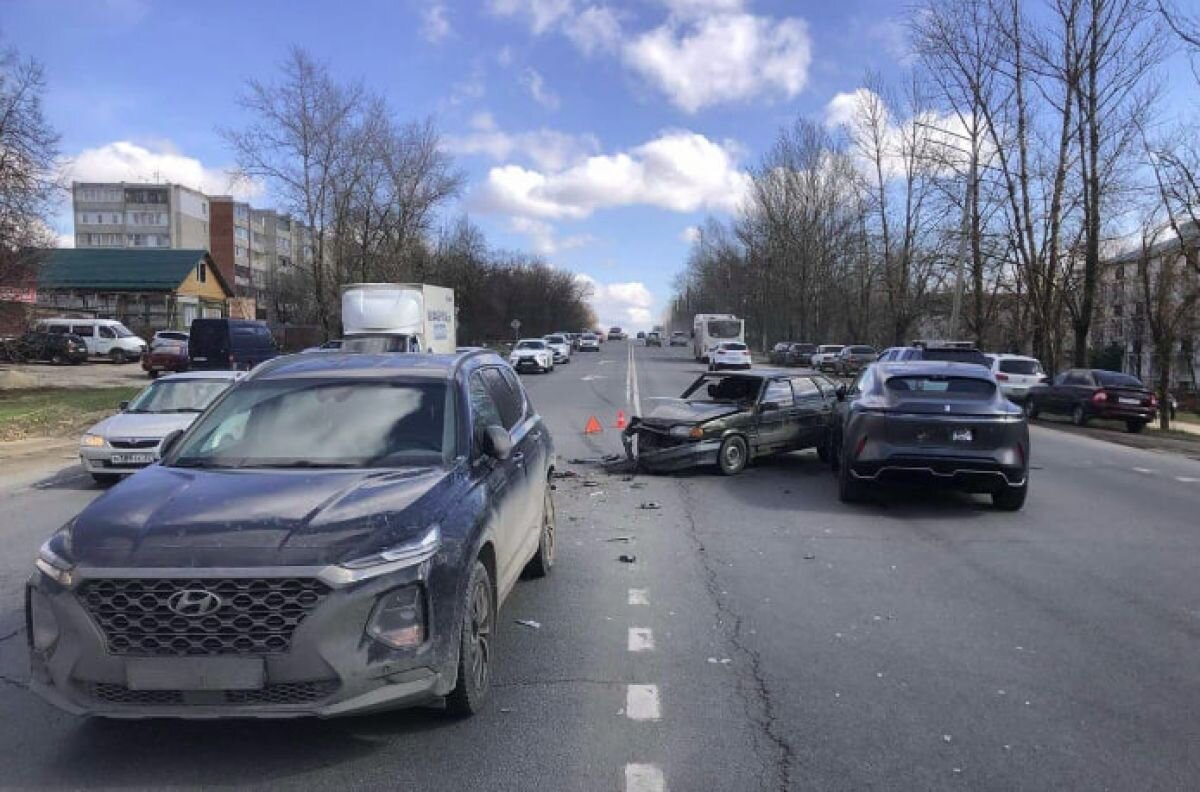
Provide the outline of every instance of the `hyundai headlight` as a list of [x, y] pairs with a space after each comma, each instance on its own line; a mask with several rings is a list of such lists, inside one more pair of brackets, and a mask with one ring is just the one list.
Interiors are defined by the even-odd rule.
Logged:
[[323, 571], [321, 576], [332, 585], [342, 585], [367, 579], [390, 573], [418, 565], [432, 558], [441, 547], [441, 530], [439, 524], [433, 524], [421, 537], [413, 541], [404, 543], [368, 556], [343, 563]]
[[64, 526], [42, 544], [38, 551], [35, 566], [48, 577], [65, 586], [70, 586], [73, 581], [72, 573], [75, 567], [73, 559], [71, 530], [73, 522]]

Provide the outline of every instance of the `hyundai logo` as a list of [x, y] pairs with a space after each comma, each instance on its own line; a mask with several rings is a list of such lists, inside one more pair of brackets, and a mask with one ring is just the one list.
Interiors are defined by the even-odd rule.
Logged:
[[182, 616], [197, 617], [208, 615], [217, 611], [223, 604], [221, 598], [209, 591], [193, 589], [186, 589], [175, 593], [167, 600], [168, 607], [175, 613]]

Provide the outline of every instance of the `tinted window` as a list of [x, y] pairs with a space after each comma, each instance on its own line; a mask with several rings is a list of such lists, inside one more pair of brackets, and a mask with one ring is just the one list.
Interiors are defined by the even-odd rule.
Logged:
[[724, 343], [719, 346], [726, 351], [744, 351], [749, 348], [744, 344], [738, 343]]
[[708, 335], [714, 338], [733, 338], [739, 336], [742, 330], [741, 322], [730, 320], [712, 320], [707, 323]]
[[72, 333], [81, 337], [94, 337], [94, 327], [90, 325], [74, 325], [71, 329]]
[[874, 354], [875, 352], [874, 348], [867, 346], [855, 346], [850, 348], [850, 352], [854, 354]]
[[956, 377], [909, 375], [907, 376], [894, 376], [888, 379], [886, 385], [890, 391], [908, 397], [930, 397], [944, 399], [977, 399], [991, 397], [996, 387], [988, 380], [966, 377]]
[[811, 344], [796, 344], [791, 347], [793, 352], [800, 354], [810, 354], [816, 351], [816, 347]]
[[46, 328], [46, 331], [53, 334], [65, 334], [69, 332], [69, 328], [65, 325], [61, 325], [56, 324], [52, 325], [48, 325]]
[[1143, 383], [1137, 378], [1131, 375], [1116, 372], [1100, 371], [1095, 371], [1094, 375], [1099, 385], [1106, 387], [1143, 388]]
[[923, 360], [971, 363], [990, 367], [987, 358], [978, 350], [942, 347], [940, 348], [926, 348], [922, 354]]
[[793, 396], [790, 384], [785, 380], [770, 380], [763, 395], [763, 402], [773, 402], [777, 404], [781, 407], [788, 407], [793, 405]]
[[519, 394], [514, 392], [500, 370], [496, 368], [487, 368], [481, 372], [491, 397], [499, 412], [502, 426], [506, 429], [511, 431], [520, 421], [523, 411], [523, 406]]
[[1021, 375], [1037, 375], [1042, 373], [1040, 365], [1036, 360], [1006, 359], [999, 360], [999, 371], [1005, 373]]
[[817, 398], [821, 395], [817, 385], [814, 380], [808, 377], [796, 377], [791, 379], [791, 383], [796, 399]]
[[101, 326], [97, 328], [99, 336], [103, 338], [111, 339], [116, 338], [116, 334], [114, 330], [105, 326]]
[[1093, 385], [1091, 378], [1086, 372], [1075, 370], [1067, 372], [1064, 384], [1078, 386], [1089, 386]]

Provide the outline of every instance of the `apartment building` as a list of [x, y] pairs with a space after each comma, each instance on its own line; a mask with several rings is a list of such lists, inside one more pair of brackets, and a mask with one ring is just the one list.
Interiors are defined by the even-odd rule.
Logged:
[[199, 191], [178, 184], [112, 183], [74, 182], [72, 188], [76, 248], [144, 248], [207, 249], [209, 245], [209, 198]]
[[305, 256], [310, 247], [309, 237], [303, 225], [276, 211], [257, 209], [230, 196], [211, 196], [210, 201], [212, 219], [210, 232], [212, 257], [228, 282], [233, 284], [236, 296], [255, 298], [261, 310], [266, 307], [277, 276], [292, 269], [298, 257]]

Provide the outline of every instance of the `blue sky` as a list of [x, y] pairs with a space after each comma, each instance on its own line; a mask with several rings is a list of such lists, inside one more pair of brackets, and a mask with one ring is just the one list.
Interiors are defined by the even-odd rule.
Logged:
[[[530, 250], [594, 280], [601, 322], [643, 327], [659, 317], [687, 252], [687, 230], [709, 213], [729, 213], [749, 167], [771, 143], [780, 126], [803, 114], [820, 118], [834, 96], [857, 89], [867, 68], [895, 74], [904, 61], [903, 3], [880, 0], [346, 0], [339, 2], [151, 2], [147, 0], [5, 0], [0, 35], [46, 64], [49, 86], [46, 107], [76, 179], [166, 179], [226, 193], [231, 156], [216, 129], [245, 122], [236, 99], [247, 77], [271, 79], [289, 45], [299, 44], [327, 63], [339, 78], [358, 79], [387, 98], [399, 119], [433, 117], [468, 178], [468, 189], [452, 211], [467, 210], [496, 246]], [[70, 234], [69, 212], [63, 213], [57, 231]], [[256, 194], [252, 202], [271, 207], [270, 195]]]

